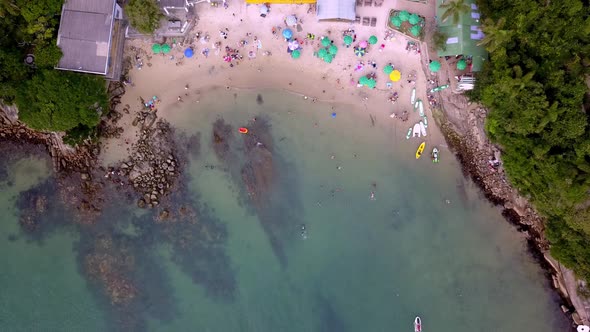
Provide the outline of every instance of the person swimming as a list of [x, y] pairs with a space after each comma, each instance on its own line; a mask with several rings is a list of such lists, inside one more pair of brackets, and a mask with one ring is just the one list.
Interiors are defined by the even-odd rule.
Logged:
[[305, 224], [302, 224], [301, 227], [301, 235], [304, 240], [307, 239], [307, 232]]
[[370, 196], [370, 200], [376, 200], [375, 196], [375, 192], [373, 191], [371, 191]]

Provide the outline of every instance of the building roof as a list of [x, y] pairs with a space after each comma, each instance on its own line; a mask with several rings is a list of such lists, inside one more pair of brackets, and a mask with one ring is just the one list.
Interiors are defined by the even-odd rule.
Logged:
[[172, 7], [181, 8], [186, 6], [187, 5], [186, 0], [158, 0], [158, 3], [160, 7]]
[[317, 16], [318, 20], [345, 20], [354, 21], [356, 14], [356, 0], [317, 0]]
[[[480, 16], [475, 0], [465, 0], [466, 3], [470, 5], [471, 10], [466, 13], [460, 14], [458, 22], [453, 22], [452, 16], [443, 22], [437, 22], [439, 31], [447, 36], [446, 49], [437, 49], [438, 56], [453, 56], [457, 55], [472, 56], [472, 71], [481, 71], [484, 62], [489, 55], [483, 46], [478, 46], [478, 43], [483, 39], [484, 35], [481, 29]], [[440, 5], [446, 1], [442, 0], [437, 0], [437, 6], [436, 11], [439, 18], [444, 14], [445, 10], [440, 8]]]
[[115, 0], [67, 0], [62, 9], [62, 14], [58, 34], [57, 45], [61, 48], [63, 55], [58, 64], [57, 68], [106, 75], [108, 70], [109, 52], [112, 34], [114, 16]]

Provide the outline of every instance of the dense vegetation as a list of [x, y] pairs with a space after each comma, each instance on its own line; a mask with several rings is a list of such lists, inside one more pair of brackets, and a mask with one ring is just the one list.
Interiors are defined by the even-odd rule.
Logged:
[[512, 183], [531, 199], [539, 211], [547, 217], [547, 234], [552, 244], [551, 253], [565, 265], [575, 270], [578, 275], [590, 280], [590, 134], [588, 105], [584, 106], [588, 90], [585, 80], [590, 64], [590, 23], [588, 3], [578, 0], [547, 1], [543, 0], [478, 0], [484, 23], [485, 38], [482, 42], [490, 52], [490, 60], [478, 78], [478, 83], [471, 96], [491, 109], [485, 126], [491, 139], [502, 146], [504, 165]]
[[160, 26], [160, 20], [163, 16], [158, 5], [155, 0], [130, 0], [128, 4], [125, 7], [125, 12], [129, 19], [131, 25], [140, 32], [146, 34], [152, 34]]
[[[7, 103], [16, 103], [19, 109], [19, 118], [33, 128], [42, 130], [70, 132], [81, 138], [85, 138], [98, 123], [100, 112], [106, 108], [107, 101], [105, 80], [101, 77], [61, 71], [54, 69], [62, 55], [61, 50], [55, 44], [63, 0], [0, 0], [0, 73], [0, 99]], [[27, 54], [33, 54], [35, 58], [34, 66], [27, 66], [24, 61]]]

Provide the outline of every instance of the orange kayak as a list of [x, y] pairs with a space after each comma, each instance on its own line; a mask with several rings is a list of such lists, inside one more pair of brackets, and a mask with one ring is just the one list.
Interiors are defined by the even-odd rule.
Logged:
[[239, 132], [243, 134], [247, 134], [248, 133], [248, 129], [244, 127], [240, 127], [239, 130]]

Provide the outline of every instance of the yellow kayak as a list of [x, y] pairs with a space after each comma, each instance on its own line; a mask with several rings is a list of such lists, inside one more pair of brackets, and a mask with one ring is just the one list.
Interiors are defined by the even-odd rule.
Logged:
[[419, 159], [421, 156], [425, 148], [425, 142], [422, 142], [418, 148], [416, 152], [416, 159]]

